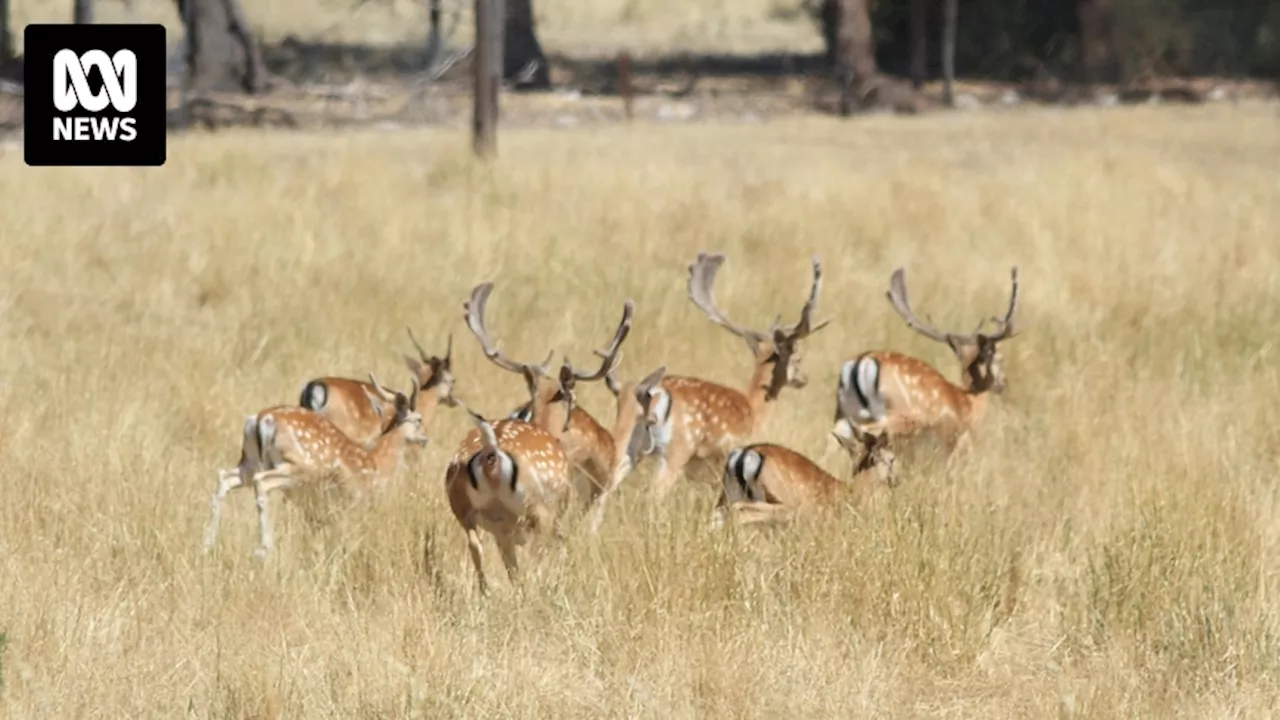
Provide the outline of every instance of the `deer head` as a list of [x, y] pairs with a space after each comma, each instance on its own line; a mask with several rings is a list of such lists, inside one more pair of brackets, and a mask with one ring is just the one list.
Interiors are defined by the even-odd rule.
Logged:
[[374, 401], [374, 394], [392, 404], [394, 408], [394, 417], [384, 435], [398, 432], [403, 433], [406, 442], [424, 447], [430, 439], [422, 431], [422, 415], [415, 409], [420, 388], [416, 377], [412, 378], [409, 394], [387, 389], [379, 383], [374, 374], [370, 372], [369, 377], [375, 393], [366, 393]]
[[416, 338], [411, 328], [405, 327], [410, 339], [418, 354], [418, 359], [406, 354], [403, 357], [407, 367], [416, 378], [422, 392], [435, 390], [439, 401], [449, 407], [456, 407], [456, 400], [453, 395], [454, 381], [451, 364], [452, 350], [452, 333], [448, 335], [446, 352], [443, 358], [429, 355]]
[[852, 478], [873, 470], [878, 479], [890, 487], [896, 487], [899, 481], [896, 471], [896, 457], [889, 444], [890, 438], [887, 433], [873, 433], [857, 430], [853, 439], [836, 432], [832, 433], [842, 448], [848, 452], [854, 463], [851, 473]]
[[[1019, 299], [1018, 267], [1014, 266], [1011, 271], [1012, 287], [1009, 305], [1003, 319], [985, 317], [972, 334], [944, 332], [938, 329], [929, 317], [922, 321], [911, 307], [907, 292], [904, 269], [900, 268], [893, 273], [887, 296], [896, 311], [910, 328], [923, 335], [950, 347], [961, 365], [963, 388], [973, 393], [989, 391], [1002, 393], [1007, 385], [999, 343], [1012, 338], [1022, 331], [1015, 325]], [[990, 335], [982, 331], [988, 322], [994, 323], [995, 329]]]
[[630, 467], [635, 467], [641, 457], [652, 452], [655, 447], [652, 428], [665, 422], [670, 411], [670, 397], [660, 390], [659, 385], [667, 370], [663, 365], [638, 382], [620, 383], [612, 370], [605, 375], [606, 385], [617, 400], [617, 418], [615, 424], [615, 437], [628, 437], [625, 453]]
[[807, 377], [801, 368], [802, 355], [800, 341], [827, 326], [830, 318], [814, 325], [812, 316], [816, 308], [822, 285], [821, 263], [816, 257], [812, 260], [813, 280], [809, 296], [801, 311], [799, 320], [794, 326], [782, 327], [780, 314], [767, 331], [759, 331], [735, 324], [719, 311], [714, 300], [713, 289], [717, 274], [725, 259], [725, 255], [700, 252], [696, 260], [689, 268], [688, 291], [691, 301], [714, 322], [745, 341], [755, 359], [757, 367], [768, 366], [770, 370], [769, 395], [774, 396], [785, 386], [801, 388], [807, 384]]

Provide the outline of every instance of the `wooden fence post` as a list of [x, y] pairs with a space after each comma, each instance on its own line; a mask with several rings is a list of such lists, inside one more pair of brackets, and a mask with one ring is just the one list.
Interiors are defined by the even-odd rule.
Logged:
[[625, 117], [630, 121], [633, 117], [633, 91], [630, 53], [624, 51], [619, 54], [617, 63], [619, 92], [623, 101]]

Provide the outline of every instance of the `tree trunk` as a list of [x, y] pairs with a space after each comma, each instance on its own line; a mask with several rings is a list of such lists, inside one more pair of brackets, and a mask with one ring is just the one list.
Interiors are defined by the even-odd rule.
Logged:
[[261, 91], [266, 77], [260, 52], [238, 0], [178, 0], [178, 8], [185, 26], [189, 89], [197, 94], [210, 91], [222, 91], [255, 93]]
[[9, 0], [0, 0], [0, 63], [7, 61], [13, 58], [13, 49], [12, 38], [10, 30], [10, 23]]
[[532, 0], [507, 0], [503, 39], [503, 77], [519, 89], [544, 89], [550, 87], [549, 67], [536, 33], [535, 21], [532, 6]]
[[428, 71], [434, 69], [442, 49], [443, 39], [441, 28], [442, 0], [429, 0], [429, 29], [426, 52], [425, 66]]
[[1081, 55], [1081, 73], [1083, 81], [1089, 84], [1114, 80], [1116, 72], [1116, 54], [1114, 44], [1116, 22], [1114, 0], [1078, 0], [1076, 7]]
[[501, 0], [475, 0], [475, 48], [473, 56], [474, 83], [473, 92], [473, 151], [480, 157], [492, 156], [496, 150], [496, 135], [499, 116], [499, 101], [501, 82], [503, 20], [501, 16], [505, 3]]
[[860, 104], [874, 84], [877, 73], [873, 33], [866, 0], [839, 0], [839, 21], [837, 33], [836, 71], [841, 83], [841, 115], [849, 115]]
[[954, 88], [955, 74], [955, 61], [958, 19], [958, 0], [944, 0], [944, 17], [942, 37], [942, 69], [944, 81], [944, 102], [952, 108], [955, 104]]
[[910, 0], [910, 30], [911, 34], [910, 59], [910, 74], [913, 85], [917, 90], [921, 88], [927, 80], [928, 74], [927, 15], [928, 0]]
[[837, 65], [838, 39], [838, 30], [840, 22], [840, 5], [839, 0], [823, 0], [819, 9], [819, 17], [825, 52], [824, 56], [825, 66], [828, 70], [835, 70]]
[[74, 0], [73, 21], [76, 24], [93, 24], [93, 0]]

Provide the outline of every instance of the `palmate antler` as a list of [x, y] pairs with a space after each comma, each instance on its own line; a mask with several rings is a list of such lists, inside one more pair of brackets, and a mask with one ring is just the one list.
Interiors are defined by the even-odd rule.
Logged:
[[493, 282], [486, 282], [475, 287], [469, 301], [464, 302], [465, 319], [468, 327], [480, 342], [486, 358], [505, 370], [526, 376], [531, 382], [534, 375], [547, 375], [550, 370], [550, 364], [555, 351], [549, 353], [546, 359], [540, 364], [521, 363], [511, 359], [502, 351], [500, 343], [493, 341], [486, 327], [485, 316], [488, 300], [494, 287]]
[[[531, 395], [537, 395], [537, 378], [550, 376], [550, 366], [555, 351], [550, 352], [544, 362], [537, 365], [517, 362], [506, 356], [499, 343], [493, 339], [487, 329], [485, 314], [488, 300], [493, 289], [493, 282], [487, 282], [475, 287], [469, 301], [464, 303], [467, 326], [480, 342], [485, 355], [490, 361], [506, 370], [525, 376]], [[566, 402], [567, 410], [564, 430], [568, 429], [576, 402], [574, 391], [577, 382], [593, 382], [605, 379], [621, 359], [620, 349], [623, 342], [630, 333], [634, 311], [634, 302], [629, 299], [625, 302], [623, 315], [612, 340], [607, 347], [594, 351], [602, 360], [601, 367], [597, 371], [586, 373], [577, 371], [566, 356], [557, 378], [560, 388], [560, 398]]]
[[596, 372], [584, 373], [576, 371], [566, 354], [559, 376], [562, 391], [565, 395], [567, 410], [565, 429], [568, 429], [570, 418], [576, 404], [575, 388], [578, 382], [596, 382], [602, 380], [608, 381], [621, 358], [620, 347], [630, 333], [634, 308], [634, 300], [628, 299], [624, 304], [624, 310], [622, 318], [612, 340], [608, 346], [592, 352], [603, 360]]
[[[911, 306], [905, 281], [905, 271], [901, 268], [896, 269], [891, 277], [890, 287], [886, 295], [897, 312], [911, 329], [935, 341], [951, 344], [971, 344], [983, 340], [990, 342], [999, 342], [1012, 338], [1019, 332], [1015, 324], [1015, 318], [1019, 303], [1019, 280], [1018, 267], [1014, 266], [1011, 270], [1012, 287], [1009, 307], [1003, 319], [995, 318], [984, 318], [975, 331], [968, 334], [945, 332], [936, 327], [931, 318], [921, 320]], [[994, 322], [999, 327], [995, 334], [988, 335], [981, 332], [987, 322]]]
[[725, 259], [724, 254], [700, 252], [695, 262], [689, 266], [688, 291], [691, 301], [714, 322], [747, 341], [753, 352], [762, 342], [771, 341], [776, 345], [793, 343], [810, 335], [827, 326], [831, 319], [814, 324], [813, 319], [822, 287], [822, 272], [820, 259], [812, 258], [813, 280], [809, 296], [802, 308], [799, 321], [794, 325], [785, 328], [781, 326], [781, 315], [774, 321], [768, 331], [759, 331], [733, 323], [718, 308], [714, 300], [713, 289], [716, 276]]

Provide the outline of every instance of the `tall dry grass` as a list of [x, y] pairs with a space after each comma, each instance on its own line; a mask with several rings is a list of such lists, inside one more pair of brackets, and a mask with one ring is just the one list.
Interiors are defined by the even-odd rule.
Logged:
[[[233, 132], [173, 139], [165, 169], [30, 169], [11, 148], [0, 161], [0, 342], [0, 631], [5, 635], [0, 702], [6, 717], [580, 717], [1268, 717], [1277, 707], [1279, 529], [1275, 485], [1280, 434], [1276, 338], [1280, 325], [1280, 140], [1273, 108], [1244, 106], [807, 121], [765, 126], [654, 127], [505, 133], [496, 170], [474, 166], [457, 132], [277, 135]], [[1006, 345], [1010, 380], [969, 463], [951, 480], [923, 450], [903, 464], [904, 482], [882, 511], [819, 526], [711, 535], [704, 530], [715, 488], [690, 480], [659, 507], [647, 502], [648, 465], [631, 477], [598, 540], [574, 532], [567, 561], [532, 565], [524, 594], [512, 590], [489, 544], [494, 593], [481, 599], [441, 486], [445, 462], [468, 426], [458, 410], [435, 418], [432, 441], [382, 503], [315, 530], [278, 504], [278, 552], [264, 565], [249, 556], [257, 536], [251, 494], [232, 495], [216, 552], [198, 551], [217, 468], [234, 464], [244, 414], [291, 400], [308, 376], [369, 372], [402, 386], [406, 323], [436, 349], [454, 332], [460, 393], [491, 415], [522, 401], [522, 381], [487, 364], [461, 323], [461, 302], [475, 282], [496, 280], [491, 321], [513, 354], [538, 358], [552, 347], [581, 355], [604, 340], [629, 295], [638, 308], [622, 369], [633, 377], [657, 366], [739, 384], [750, 370], [742, 342], [715, 328], [685, 299], [685, 267], [700, 248], [727, 252], [718, 295], [727, 312], [750, 324], [797, 312], [807, 289], [809, 254], [822, 256], [828, 276], [819, 314], [837, 319], [809, 342], [810, 387], [784, 395], [764, 437], [791, 444], [842, 475], [848, 463], [827, 440], [839, 361], [865, 348], [888, 347], [920, 354], [956, 377], [949, 352], [904, 328], [882, 296], [892, 267], [906, 265], [920, 311], [963, 329], [1004, 306], [1010, 264], [1022, 266], [1027, 333]], [[598, 416], [612, 416], [612, 396], [591, 387], [582, 402]]]

